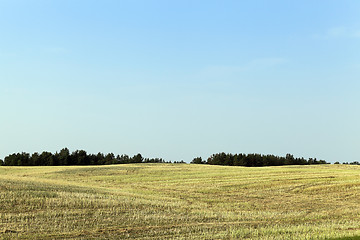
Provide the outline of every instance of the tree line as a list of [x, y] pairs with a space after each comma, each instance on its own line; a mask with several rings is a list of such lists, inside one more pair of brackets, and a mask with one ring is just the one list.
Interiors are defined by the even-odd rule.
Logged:
[[[99, 152], [98, 154], [89, 154], [83, 150], [77, 150], [71, 153], [68, 148], [64, 148], [54, 154], [50, 152], [45, 151], [40, 154], [36, 152], [32, 154], [26, 153], [25, 152], [12, 154], [4, 158], [4, 161], [0, 160], [0, 165], [9, 166], [49, 166], [72, 165], [101, 165], [116, 164], [139, 163], [171, 163], [171, 161], [168, 162], [161, 158], [144, 158], [140, 153], [135, 155], [132, 158], [125, 154], [116, 156], [112, 153], [104, 154]], [[186, 163], [183, 161], [178, 162], [173, 163]]]
[[[139, 153], [131, 157], [125, 154], [115, 156], [113, 153], [104, 154], [100, 152], [96, 154], [89, 154], [84, 150], [77, 150], [70, 153], [69, 148], [64, 148], [54, 154], [50, 152], [45, 151], [39, 154], [38, 152], [31, 154], [25, 152], [10, 154], [2, 160], [0, 158], [0, 166], [53, 166], [76, 165], [103, 165], [116, 164], [139, 163], [172, 163], [161, 158], [145, 158]], [[295, 158], [292, 154], [287, 154], [283, 157], [273, 155], [251, 154], [234, 154], [221, 152], [223, 153], [212, 154], [207, 160], [203, 160], [200, 156], [195, 158], [189, 163], [194, 164], [225, 165], [228, 166], [241, 166], [252, 167], [271, 166], [294, 165], [329, 164], [324, 160], [318, 160], [315, 158], [303, 159], [305, 158]], [[360, 165], [359, 161], [341, 163], [343, 164]], [[173, 163], [186, 163], [182, 160], [180, 161], [174, 161]], [[333, 164], [340, 164], [338, 161]]]
[[[344, 162], [341, 164], [350, 165], [360, 165], [360, 162], [358, 161], [354, 161], [352, 162]], [[333, 163], [336, 164], [340, 164], [340, 162], [336, 161], [338, 162]]]
[[228, 153], [221, 152], [223, 153], [217, 153], [210, 156], [206, 161], [199, 157], [193, 159], [191, 163], [196, 164], [222, 165], [231, 166], [261, 167], [262, 166], [271, 166], [294, 165], [300, 165], [321, 164], [327, 164], [326, 160], [318, 160], [315, 158], [310, 158], [307, 160], [303, 158], [296, 158], [292, 155], [288, 153], [285, 157], [281, 157], [273, 155], [251, 154], [234, 154]]

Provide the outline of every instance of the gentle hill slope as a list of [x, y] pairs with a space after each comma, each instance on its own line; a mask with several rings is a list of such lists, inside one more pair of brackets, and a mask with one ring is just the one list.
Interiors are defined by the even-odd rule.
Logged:
[[164, 239], [168, 238], [191, 239], [333, 239], [339, 237], [360, 235], [360, 207], [359, 203], [360, 191], [360, 166], [343, 165], [294, 166], [253, 168], [179, 164], [130, 164], [128, 165], [101, 166], [47, 167], [0, 167], [0, 238], [5, 239], [132, 239]]

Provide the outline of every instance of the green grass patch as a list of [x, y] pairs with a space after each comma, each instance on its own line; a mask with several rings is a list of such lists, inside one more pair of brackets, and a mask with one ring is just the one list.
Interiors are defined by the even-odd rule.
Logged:
[[327, 239], [330, 240], [360, 240], [360, 236], [354, 236], [352, 237], [343, 237], [337, 238]]

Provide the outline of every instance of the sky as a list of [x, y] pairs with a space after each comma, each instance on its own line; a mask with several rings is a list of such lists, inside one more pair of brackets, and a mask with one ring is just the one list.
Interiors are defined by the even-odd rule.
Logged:
[[190, 161], [199, 155], [205, 159], [214, 153], [257, 153], [283, 156], [288, 152], [297, 157], [314, 157], [331, 162], [359, 161], [360, 125], [360, 0], [308, 0], [298, 1], [276, 0], [172, 0], [0, 0], [0, 159], [17, 152], [55, 152], [67, 146], [71, 152], [81, 148], [89, 153], [141, 154], [145, 157], [161, 157], [168, 161]]

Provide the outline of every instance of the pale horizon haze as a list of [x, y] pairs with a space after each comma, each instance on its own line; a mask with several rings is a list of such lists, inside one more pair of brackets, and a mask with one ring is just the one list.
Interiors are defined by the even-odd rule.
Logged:
[[360, 1], [354, 0], [311, 0], [296, 1], [274, 0], [171, 1], [159, 0], [0, 0], [0, 160], [13, 153], [49, 151], [53, 153], [67, 147], [72, 151], [82, 149], [90, 153], [141, 154], [145, 157], [161, 157], [168, 161], [189, 161], [199, 156], [205, 159], [214, 153], [256, 153], [283, 156], [288, 152], [297, 157], [324, 159], [328, 162], [346, 162], [359, 161], [360, 123]]

